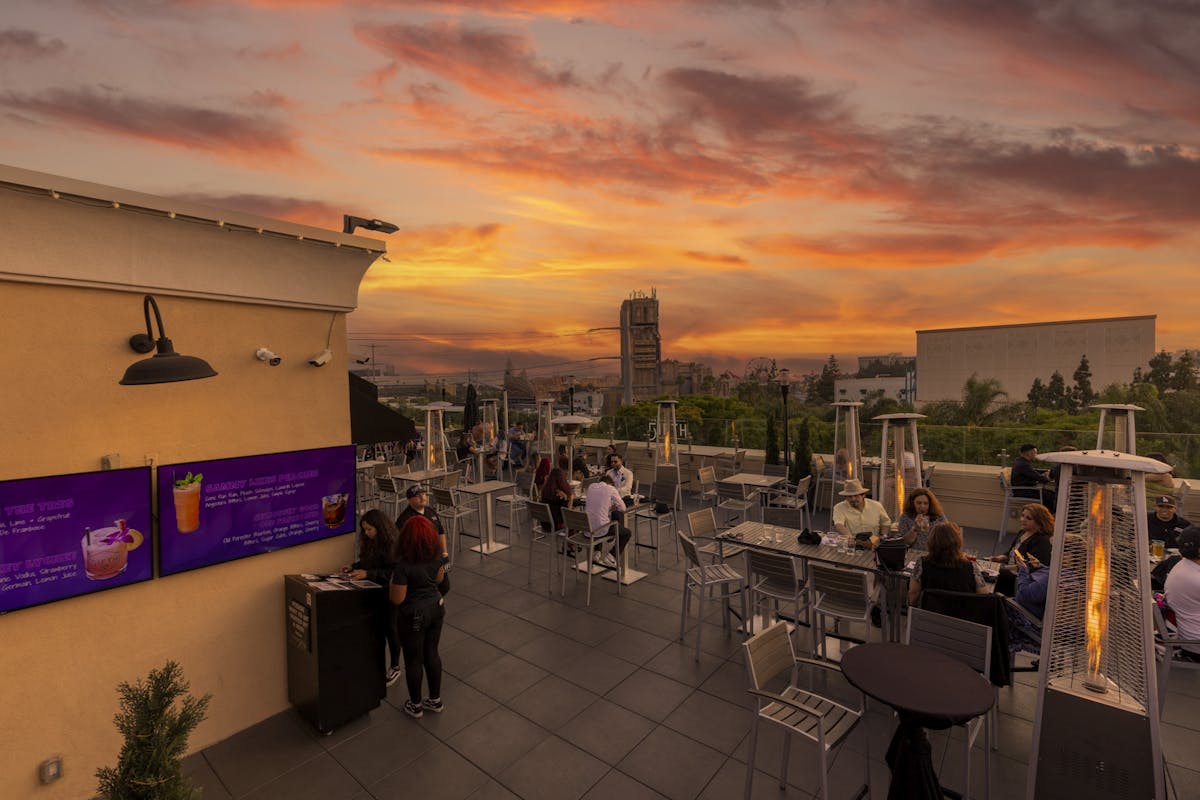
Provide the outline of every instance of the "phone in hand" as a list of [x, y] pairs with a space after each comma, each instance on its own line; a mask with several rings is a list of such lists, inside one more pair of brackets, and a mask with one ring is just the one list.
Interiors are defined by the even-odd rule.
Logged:
[[1027, 563], [1025, 558], [1019, 550], [1012, 550], [1014, 558], [1016, 559], [1016, 561], [1023, 565]]

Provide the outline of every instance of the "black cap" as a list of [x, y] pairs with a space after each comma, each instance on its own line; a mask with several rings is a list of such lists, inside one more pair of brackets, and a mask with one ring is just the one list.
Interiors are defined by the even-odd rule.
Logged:
[[418, 495], [427, 493], [425, 487], [420, 484], [414, 484], [408, 488], [405, 493], [406, 498], [410, 499], [415, 497]]
[[1174, 497], [1169, 495], [1163, 495], [1156, 498], [1155, 504], [1159, 506], [1165, 506], [1176, 507], [1177, 503]]
[[1191, 525], [1179, 534], [1177, 540], [1177, 546], [1181, 549], [1188, 547], [1196, 548], [1200, 548], [1200, 526], [1195, 525]]

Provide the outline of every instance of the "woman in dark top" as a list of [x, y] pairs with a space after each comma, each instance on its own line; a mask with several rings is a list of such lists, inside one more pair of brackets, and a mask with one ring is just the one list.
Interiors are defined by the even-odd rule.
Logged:
[[[409, 700], [403, 706], [404, 713], [414, 718], [422, 718], [424, 710], [439, 713], [444, 709], [441, 699], [442, 665], [438, 648], [444, 620], [443, 594], [448, 588], [441, 557], [441, 545], [435, 528], [429, 520], [420, 516], [413, 516], [400, 529], [395, 548], [395, 565], [389, 587], [390, 601], [397, 606], [397, 629], [403, 652]], [[423, 700], [421, 692], [423, 674], [429, 684], [429, 697]]]
[[930, 532], [928, 542], [929, 554], [919, 561], [910, 579], [909, 604], [915, 607], [923, 590], [932, 589], [961, 592], [976, 592], [980, 590], [982, 582], [977, 564], [967, 559], [963, 552], [961, 527], [952, 522], [943, 522], [935, 526]]
[[1053, 515], [1043, 504], [1031, 503], [1021, 508], [1018, 534], [1005, 553], [992, 556], [991, 561], [1007, 565], [997, 576], [996, 591], [1012, 597], [1016, 590], [1016, 557], [1012, 552], [1019, 551], [1023, 559], [1028, 560], [1031, 556], [1043, 565], [1050, 565], [1052, 550], [1052, 537], [1055, 523]]
[[547, 477], [551, 469], [551, 463], [549, 457], [541, 457], [536, 468], [533, 480], [533, 485], [537, 490], [540, 493]]
[[570, 462], [566, 456], [561, 456], [559, 460], [559, 466], [551, 470], [542, 488], [540, 496], [542, 502], [548, 505], [557, 529], [562, 528], [563, 524], [562, 508], [571, 508], [573, 499], [573, 493], [567, 477], [567, 472], [570, 466]]
[[[389, 584], [395, 564], [393, 552], [398, 535], [395, 525], [387, 516], [377, 509], [371, 509], [360, 518], [360, 532], [358, 544], [358, 559], [351, 565], [343, 567], [343, 573], [356, 580], [370, 580], [384, 587]], [[389, 658], [389, 667], [386, 678], [388, 687], [394, 684], [401, 674], [400, 665], [401, 654], [396, 627], [396, 607], [384, 596], [376, 609], [376, 624], [385, 640]]]
[[918, 488], [910, 494], [898, 521], [898, 532], [907, 545], [918, 550], [928, 550], [928, 537], [933, 527], [947, 520], [936, 497], [928, 488]]

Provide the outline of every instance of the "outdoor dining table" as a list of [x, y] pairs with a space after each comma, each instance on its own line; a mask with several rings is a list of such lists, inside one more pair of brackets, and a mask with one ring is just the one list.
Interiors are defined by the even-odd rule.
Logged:
[[510, 544], [496, 542], [494, 538], [494, 495], [499, 492], [513, 489], [516, 485], [510, 482], [494, 480], [488, 480], [477, 483], [457, 487], [458, 493], [473, 495], [482, 499], [481, 506], [482, 523], [486, 538], [482, 538], [479, 545], [471, 547], [472, 551], [490, 554], [509, 548]]
[[726, 483], [743, 485], [753, 487], [757, 489], [767, 489], [776, 487], [784, 483], [786, 479], [784, 476], [770, 476], [752, 473], [741, 472], [719, 479], [718, 483]]
[[398, 480], [407, 484], [426, 484], [436, 479], [444, 477], [450, 472], [445, 469], [436, 469], [432, 470], [421, 470], [404, 473], [392, 476], [394, 480]]
[[957, 793], [942, 789], [933, 766], [926, 728], [944, 729], [986, 714], [996, 700], [992, 685], [984, 676], [952, 657], [921, 647], [888, 642], [857, 645], [842, 654], [841, 669], [848, 682], [862, 692], [897, 711], [899, 721], [885, 756], [892, 775], [888, 800], [940, 800], [945, 796], [960, 797]]
[[[840, 567], [861, 570], [875, 574], [884, 582], [885, 590], [882, 594], [884, 602], [883, 613], [888, 614], [888, 631], [890, 640], [899, 641], [900, 615], [906, 593], [909, 575], [908, 571], [891, 571], [880, 567], [874, 550], [856, 550], [845, 553], [837, 547], [823, 544], [803, 544], [798, 541], [800, 530], [752, 521], [745, 521], [717, 536], [718, 542], [789, 554], [796, 557]], [[909, 551], [909, 558], [920, 555], [919, 551]]]

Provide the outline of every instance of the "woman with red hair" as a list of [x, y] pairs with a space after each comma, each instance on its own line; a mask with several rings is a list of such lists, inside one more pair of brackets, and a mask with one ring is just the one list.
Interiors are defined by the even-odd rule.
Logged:
[[[410, 697], [402, 709], [412, 718], [421, 718], [425, 710], [439, 714], [443, 709], [441, 698], [442, 665], [438, 648], [444, 620], [444, 595], [449, 587], [441, 556], [442, 548], [436, 529], [429, 520], [421, 516], [413, 516], [401, 526], [395, 548], [395, 566], [389, 588], [390, 601], [397, 606], [397, 627], [405, 664], [405, 677]], [[429, 697], [422, 700], [422, 675], [429, 682]]]

